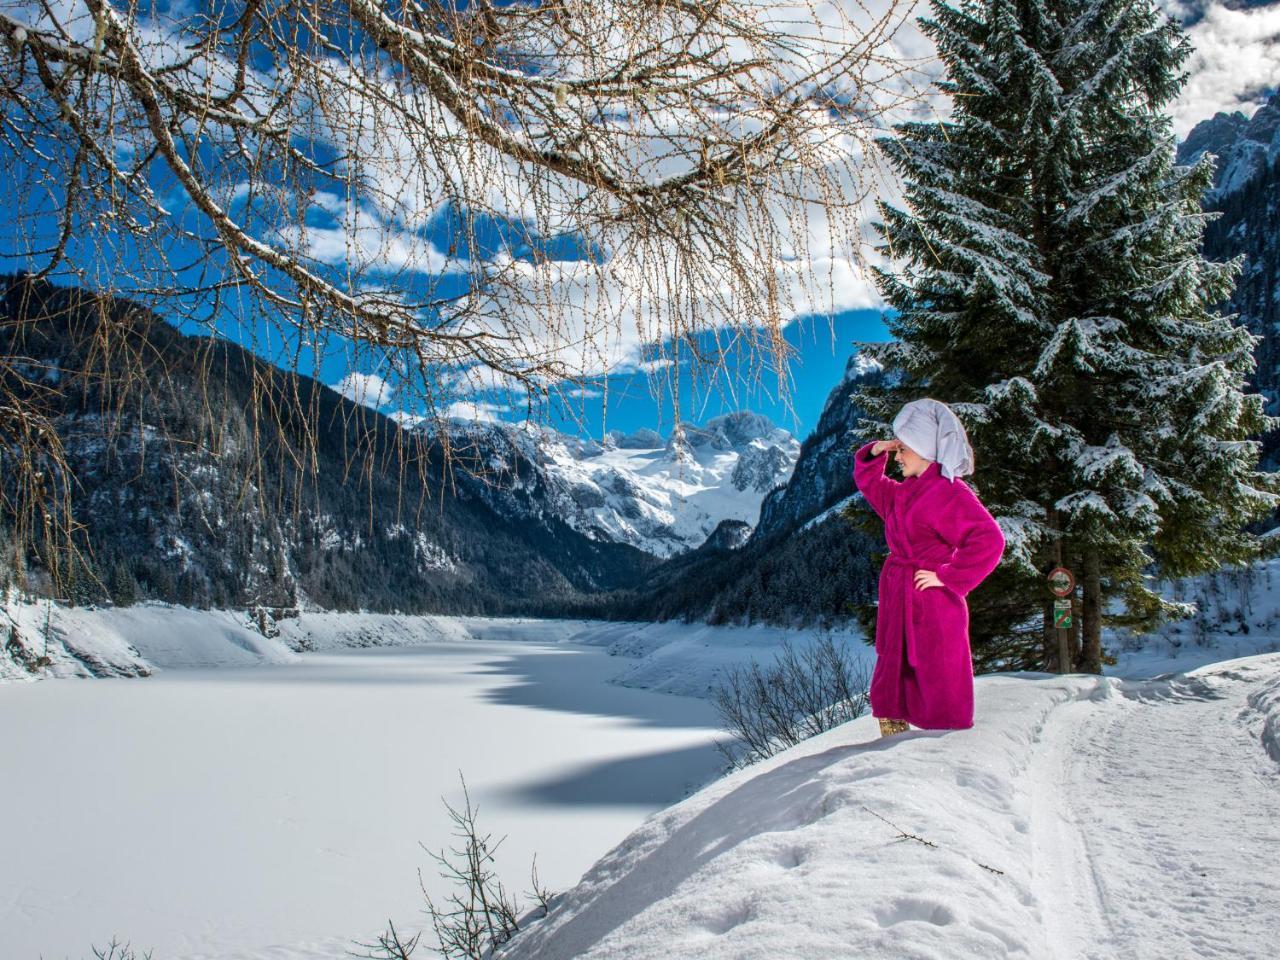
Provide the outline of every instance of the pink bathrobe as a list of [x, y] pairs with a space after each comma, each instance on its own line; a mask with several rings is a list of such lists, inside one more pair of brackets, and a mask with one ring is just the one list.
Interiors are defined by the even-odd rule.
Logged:
[[[933, 460], [921, 474], [898, 481], [886, 476], [887, 453], [871, 457], [871, 441], [855, 451], [854, 483], [883, 520], [890, 553], [880, 573], [875, 646], [877, 657], [869, 692], [873, 716], [901, 719], [926, 730], [972, 728], [974, 713], [973, 670], [968, 632], [969, 614], [965, 597], [1000, 563], [1006, 541], [995, 520], [960, 476], [950, 481], [940, 473], [940, 464]], [[916, 588], [913, 575], [917, 569], [933, 570], [944, 586]]]

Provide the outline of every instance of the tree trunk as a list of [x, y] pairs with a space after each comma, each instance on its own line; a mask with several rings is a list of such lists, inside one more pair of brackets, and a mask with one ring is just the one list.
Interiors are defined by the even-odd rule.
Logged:
[[[1077, 580], [1077, 587], [1070, 596], [1072, 607], [1072, 626], [1069, 632], [1070, 650], [1069, 654], [1071, 662], [1067, 672], [1080, 672], [1083, 652], [1083, 602], [1080, 595], [1081, 582]], [[1071, 569], [1075, 574], [1083, 570], [1083, 561], [1081, 556], [1072, 554]]]
[[1080, 670], [1087, 673], [1102, 674], [1101, 625], [1101, 605], [1100, 562], [1097, 548], [1091, 545], [1086, 547], [1083, 553], [1083, 598], [1082, 623], [1083, 632]]
[[1046, 599], [1042, 604], [1044, 626], [1043, 635], [1043, 664], [1042, 669], [1046, 672], [1062, 672], [1058, 666], [1059, 650], [1057, 631], [1053, 625], [1053, 618], [1054, 608], [1052, 599]]
[[[1073, 609], [1072, 626], [1065, 630], [1055, 627], [1055, 598], [1051, 593], [1044, 604], [1044, 642], [1046, 654], [1046, 671], [1065, 673], [1074, 672], [1078, 654], [1077, 634], [1079, 619], [1076, 615], [1076, 605], [1072, 594]], [[1074, 569], [1067, 564], [1066, 545], [1060, 532], [1049, 544], [1047, 563], [1044, 572], [1046, 576], [1053, 567], [1066, 567], [1074, 573]], [[1047, 520], [1050, 527], [1057, 530], [1060, 512], [1054, 507], [1048, 507]]]
[[[1047, 672], [1062, 672], [1059, 663], [1059, 643], [1053, 617], [1054, 609], [1052, 596], [1046, 584], [1042, 589], [1045, 595], [1042, 605], [1043, 619], [1043, 669]], [[1050, 571], [1056, 564], [1056, 559], [1060, 554], [1060, 542], [1055, 539], [1047, 543], [1045, 559], [1042, 569], [1042, 576], [1046, 577]], [[1049, 505], [1046, 509], [1046, 524], [1052, 528], [1056, 523], [1056, 510]]]

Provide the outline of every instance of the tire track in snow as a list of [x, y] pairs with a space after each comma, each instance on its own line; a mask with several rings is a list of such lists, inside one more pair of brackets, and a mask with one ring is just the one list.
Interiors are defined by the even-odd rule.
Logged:
[[1280, 873], [1274, 853], [1280, 843], [1280, 769], [1264, 749], [1258, 691], [1278, 680], [1280, 655], [1219, 664], [1168, 679], [1122, 682], [1103, 677], [1121, 696], [1063, 704], [1049, 719], [1033, 764], [1033, 886], [1041, 905], [1048, 954], [1062, 960], [1218, 958], [1240, 960], [1271, 958], [1280, 912]]
[[1047, 956], [1053, 960], [1082, 960], [1086, 957], [1107, 956], [1088, 950], [1113, 942], [1106, 906], [1108, 898], [1105, 882], [1098, 874], [1085, 839], [1084, 825], [1070, 798], [1083, 795], [1081, 784], [1097, 778], [1097, 757], [1094, 748], [1098, 733], [1114, 726], [1113, 705], [1088, 700], [1065, 702], [1050, 714], [1032, 762], [1032, 819], [1031, 837], [1032, 887], [1040, 904]]

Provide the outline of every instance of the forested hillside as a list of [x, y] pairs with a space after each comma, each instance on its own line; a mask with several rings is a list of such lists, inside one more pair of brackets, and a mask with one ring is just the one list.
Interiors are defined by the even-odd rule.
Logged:
[[[280, 371], [233, 344], [186, 336], [127, 300], [103, 303], [78, 291], [11, 276], [0, 282], [0, 349], [25, 358], [29, 390], [47, 405], [75, 482], [73, 505], [83, 559], [73, 570], [65, 599], [83, 603], [112, 597], [119, 604], [149, 597], [193, 606], [290, 608], [305, 603], [329, 609], [491, 614], [551, 611], [572, 598], [629, 583], [657, 561], [628, 545], [591, 540], [548, 515], [535, 524], [507, 519], [488, 505], [494, 494], [474, 450], [456, 449], [454, 469], [446, 474], [439, 445], [311, 379]], [[510, 470], [500, 480], [514, 497], [537, 469], [513, 450]], [[51, 589], [37, 556], [19, 556], [23, 582], [39, 591]], [[113, 357], [130, 357], [129, 379], [99, 377], [108, 343]], [[314, 448], [310, 445], [301, 411], [315, 411]], [[15, 577], [13, 543], [4, 552], [7, 578]], [[12, 539], [15, 517], [6, 516], [0, 534]]]

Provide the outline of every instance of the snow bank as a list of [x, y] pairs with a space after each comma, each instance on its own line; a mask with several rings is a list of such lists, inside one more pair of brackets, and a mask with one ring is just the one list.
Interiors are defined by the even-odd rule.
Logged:
[[914, 731], [899, 738], [880, 739], [874, 718], [862, 717], [733, 774], [653, 817], [600, 860], [549, 914], [521, 933], [508, 957], [523, 959], [692, 956], [741, 960], [787, 956], [966, 957], [1045, 956], [1040, 909], [1029, 880], [1031, 797], [1026, 783], [1033, 745], [1051, 710], [1068, 699], [1111, 695], [1115, 679], [1050, 677], [1029, 683], [1030, 674], [980, 677], [977, 725], [973, 731]]
[[[1128, 681], [1113, 677], [1013, 673], [978, 677], [976, 725], [963, 731], [919, 731], [881, 739], [872, 717], [859, 718], [727, 777], [648, 819], [555, 902], [547, 918], [531, 920], [504, 955], [512, 960], [830, 957], [937, 958], [1158, 956], [1162, 944], [1224, 947], [1199, 956], [1266, 956], [1268, 911], [1280, 870], [1261, 844], [1248, 839], [1279, 805], [1274, 776], [1240, 786], [1230, 775], [1202, 779], [1188, 759], [1220, 755], [1229, 771], [1259, 752], [1257, 740], [1228, 725], [1240, 712], [1236, 694], [1247, 687], [1256, 708], [1267, 711], [1268, 744], [1274, 748], [1280, 654], [1231, 661], [1169, 680]], [[1133, 802], [1133, 792], [1153, 787], [1178, 797], [1182, 815], [1204, 826], [1205, 837], [1183, 833], [1144, 851], [1142, 817], [1170, 815]], [[1205, 901], [1193, 920], [1174, 894], [1205, 895], [1207, 872], [1223, 885], [1257, 890], [1256, 916], [1241, 918], [1232, 897]], [[1085, 796], [1069, 809], [1061, 804], [1079, 788], [1125, 812], [1095, 825]], [[1137, 919], [1110, 932], [1086, 921], [1088, 903], [1101, 897], [1097, 924], [1122, 905]], [[1134, 737], [1107, 734], [1115, 723], [1153, 732], [1135, 757], [1120, 752]], [[1094, 876], [1109, 854], [1141, 865], [1127, 876]], [[1126, 759], [1130, 777], [1100, 777], [1098, 763]], [[1160, 778], [1146, 776], [1145, 763], [1162, 764]], [[1091, 764], [1083, 780], [1071, 773], [1081, 763]], [[1166, 719], [1178, 737], [1159, 736]], [[1170, 861], [1197, 867], [1179, 873]]]
[[297, 662], [301, 652], [374, 647], [407, 647], [472, 639], [558, 641], [571, 640], [590, 626], [591, 621], [310, 612], [278, 622], [278, 636], [264, 636], [244, 611], [197, 610], [157, 602], [122, 608], [66, 607], [46, 602], [22, 602], [11, 597], [0, 605], [0, 630], [10, 645], [7, 657], [0, 650], [0, 681], [72, 677], [147, 676], [159, 669], [233, 667]]
[[1124, 664], [1141, 662], [1144, 668], [1155, 672], [1186, 670], [1194, 665], [1263, 652], [1280, 652], [1280, 558], [1270, 558], [1248, 566], [1228, 566], [1216, 572], [1172, 581], [1156, 581], [1150, 586], [1169, 600], [1194, 604], [1197, 612], [1190, 618], [1166, 624], [1153, 635], [1135, 636], [1126, 630], [1104, 631], [1104, 646], [1118, 655], [1117, 673], [1131, 674]]
[[[260, 663], [285, 663], [297, 660], [297, 654], [278, 639], [267, 638], [254, 628], [245, 614], [229, 611], [202, 611], [164, 604], [149, 604], [123, 608], [65, 607], [46, 602], [28, 603], [12, 601], [0, 605], [0, 626], [9, 628], [9, 657], [0, 657], [0, 679], [32, 679], [39, 677], [147, 676], [157, 669], [180, 667], [243, 666]], [[36, 667], [34, 674], [21, 666], [23, 661]]]
[[[603, 648], [619, 661], [616, 684], [655, 692], [708, 697], [724, 671], [754, 659], [769, 663], [785, 639], [802, 646], [819, 635], [813, 630], [787, 630], [769, 626], [723, 627], [674, 621], [664, 623], [325, 612], [306, 611], [277, 623], [278, 636], [264, 637], [244, 612], [197, 610], [163, 604], [148, 604], [125, 608], [68, 608], [50, 604], [11, 602], [0, 607], [0, 623], [12, 622], [23, 645], [20, 657], [0, 655], [0, 680], [45, 677], [144, 676], [161, 669], [295, 663], [300, 653], [374, 647], [407, 647], [481, 639], [495, 641], [574, 642]], [[869, 670], [874, 653], [855, 630], [836, 632], [854, 656], [865, 658]], [[19, 661], [33, 663], [48, 653], [49, 663], [30, 674]]]
[[[764, 625], [742, 626], [715, 626], [677, 621], [658, 623], [612, 623], [587, 621], [573, 637], [575, 642], [606, 647], [611, 655], [635, 659], [615, 675], [612, 682], [624, 686], [689, 696], [709, 697], [725, 672], [749, 663], [753, 659], [763, 664], [771, 663], [786, 640], [801, 648], [821, 635], [816, 629], [786, 629]], [[869, 671], [874, 661], [874, 649], [865, 643], [860, 630], [850, 628], [830, 631], [836, 644], [844, 643], [852, 661], [862, 660]]]
[[1280, 765], [1280, 676], [1256, 690], [1249, 697], [1248, 702], [1249, 706], [1259, 719], [1260, 739], [1266, 751], [1276, 763]]

